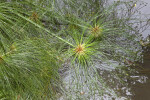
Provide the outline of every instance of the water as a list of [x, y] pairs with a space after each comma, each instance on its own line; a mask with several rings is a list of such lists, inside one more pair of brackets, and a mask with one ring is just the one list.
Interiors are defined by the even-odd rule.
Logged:
[[[149, 11], [150, 7], [150, 0], [110, 0], [111, 2], [116, 1], [132, 1], [136, 4], [136, 8], [139, 8], [137, 7], [141, 6], [140, 9], [139, 11], [138, 9], [138, 13], [140, 13], [142, 15], [144, 15], [139, 17], [137, 15], [137, 18], [141, 18], [143, 20], [147, 20], [148, 21], [149, 20], [149, 24], [150, 26], [150, 22], [149, 18], [150, 20], [150, 9]], [[144, 28], [143, 30], [145, 31], [140, 31], [141, 35], [142, 33], [143, 38], [146, 38], [150, 33], [150, 27], [147, 27], [147, 29]], [[143, 25], [145, 24], [144, 22]], [[142, 7], [141, 5], [142, 3]], [[137, 1], [139, 2], [136, 2]]]
[[[150, 100], [150, 51], [146, 51], [148, 52], [144, 52], [143, 56], [144, 54], [143, 64], [141, 64], [142, 69], [141, 67], [139, 71], [139, 76], [143, 76], [143, 80], [144, 80], [142, 84], [142, 82], [138, 82], [134, 85], [131, 86], [131, 89], [134, 94], [134, 96], [132, 96], [132, 99], [135, 100]], [[150, 0], [142, 0], [147, 3], [147, 6], [142, 9], [141, 8], [141, 13], [144, 14], [146, 14], [146, 17], [144, 18], [150, 18]], [[142, 34], [144, 38], [148, 36], [149, 33], [150, 35], [150, 26], [149, 28], [145, 30]], [[149, 47], [148, 49], [150, 49]]]
[[[147, 15], [150, 19], [150, 0], [141, 0], [147, 3], [147, 6], [142, 9], [141, 10], [142, 15], [143, 14], [147, 14]], [[148, 36], [149, 33], [150, 35], [150, 26], [149, 28], [142, 33], [142, 34], [144, 38]]]
[[143, 63], [141, 64], [141, 68], [137, 68], [139, 69], [138, 73], [139, 72], [138, 76], [143, 76], [143, 82], [137, 82], [135, 85], [131, 86], [132, 90], [134, 94], [133, 98], [132, 96], [133, 100], [150, 100], [150, 47], [149, 49], [148, 47], [149, 51], [144, 52], [143, 56], [144, 55]]
[[[74, 92], [70, 94], [76, 94], [77, 91], [78, 93], [78, 95], [74, 95], [74, 96], [70, 98], [70, 100], [75, 97], [77, 96], [81, 96], [82, 93], [83, 97], [88, 98], [90, 98], [86, 100], [102, 100], [100, 99], [109, 100], [150, 100], [150, 50], [148, 51], [144, 50], [146, 51], [143, 51], [143, 63], [139, 63], [135, 66], [128, 66], [124, 67], [121, 69], [117, 69], [113, 68], [110, 66], [106, 65], [106, 67], [102, 69], [100, 64], [97, 64], [96, 66], [100, 76], [102, 76], [107, 85], [109, 85], [110, 89], [110, 91], [107, 91], [106, 90], [106, 94], [102, 97], [95, 95], [95, 98], [89, 97], [88, 96], [89, 91], [87, 87], [84, 83], [85, 83], [85, 80], [81, 80], [81, 85], [83, 82], [83, 86], [81, 86], [81, 90], [80, 92], [77, 88], [76, 90], [76, 82], [79, 82], [72, 76], [75, 76], [74, 70], [69, 70], [65, 71], [64, 82], [66, 84], [66, 88], [72, 88], [70, 89]], [[150, 9], [150, 0], [143, 0], [143, 1], [148, 3], [147, 6], [141, 9], [141, 13], [143, 14], [143, 18], [147, 19], [150, 18]], [[141, 33], [144, 38], [146, 38], [150, 32], [150, 27], [143, 32]], [[65, 100], [63, 96], [59, 99], [61, 100]], [[115, 61], [113, 66], [117, 66], [117, 61], [115, 64]], [[89, 81], [87, 83], [91, 84], [93, 83]], [[117, 77], [119, 76], [121, 79], [121, 80]], [[101, 88], [101, 86], [103, 84], [99, 84]], [[104, 63], [103, 66], [105, 66]], [[81, 98], [80, 98], [81, 100], [83, 99]], [[111, 74], [114, 73], [116, 74]], [[93, 79], [92, 81], [94, 81]], [[123, 80], [123, 84], [122, 82]], [[138, 4], [137, 5], [138, 7]], [[108, 92], [108, 95], [107, 93]]]

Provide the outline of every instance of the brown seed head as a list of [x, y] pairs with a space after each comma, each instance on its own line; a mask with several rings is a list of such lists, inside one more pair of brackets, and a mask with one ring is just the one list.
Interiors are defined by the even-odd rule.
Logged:
[[39, 17], [38, 18], [38, 14], [34, 11], [31, 16], [30, 18], [32, 19], [30, 20], [37, 21]]
[[3, 59], [0, 55], [0, 63], [4, 62], [3, 61]]
[[84, 54], [85, 48], [83, 44], [82, 45], [80, 44], [75, 48], [75, 52], [80, 55], [83, 54]]
[[91, 28], [91, 34], [95, 37], [97, 37], [101, 36], [102, 32], [101, 26], [100, 28], [99, 25], [95, 25], [95, 27]]

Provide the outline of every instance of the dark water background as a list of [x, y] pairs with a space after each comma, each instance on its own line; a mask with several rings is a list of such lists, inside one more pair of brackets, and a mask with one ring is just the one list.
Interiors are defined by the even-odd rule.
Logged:
[[[145, 79], [143, 83], [137, 82], [135, 85], [131, 86], [133, 93], [135, 94], [132, 99], [135, 100], [150, 100], [150, 48], [146, 48], [148, 49], [145, 49], [143, 56], [143, 64], [141, 64], [142, 68], [140, 68], [139, 73], [140, 76], [143, 76], [143, 79]], [[141, 0], [147, 3], [147, 7], [146, 5], [142, 10], [141, 8], [141, 13], [145, 15], [146, 13], [146, 18], [150, 18], [150, 0]], [[150, 35], [150, 26], [149, 28], [145, 30], [142, 34], [142, 35], [144, 38], [148, 36], [149, 33]]]
[[139, 76], [143, 76], [143, 82], [138, 82], [134, 85], [131, 86], [133, 93], [134, 93], [133, 100], [150, 100], [150, 50], [144, 53], [143, 65], [142, 63], [141, 66], [142, 64], [142, 68], [140, 68], [139, 72]]

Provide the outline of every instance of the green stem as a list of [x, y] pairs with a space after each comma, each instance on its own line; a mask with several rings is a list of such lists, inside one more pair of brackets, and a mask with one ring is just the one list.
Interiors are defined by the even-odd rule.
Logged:
[[45, 28], [41, 26], [29, 19], [25, 17], [18, 13], [15, 13], [15, 14], [29, 22], [39, 28], [49, 33], [53, 36], [66, 43], [69, 44], [69, 45], [74, 47], [73, 44], [72, 44], [60, 37], [51, 32]]

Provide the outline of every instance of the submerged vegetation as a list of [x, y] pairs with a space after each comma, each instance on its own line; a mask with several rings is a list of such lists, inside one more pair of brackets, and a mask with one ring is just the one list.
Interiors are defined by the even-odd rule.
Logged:
[[[143, 25], [144, 21], [142, 23], [140, 18], [135, 14], [138, 14], [140, 8], [143, 7], [141, 2], [135, 1], [116, 1], [111, 4], [106, 0], [1, 0], [0, 3], [0, 99], [5, 100], [48, 100], [53, 99], [55, 100], [61, 98], [65, 100], [83, 99], [104, 99], [104, 95], [108, 93], [108, 91], [112, 94], [118, 97], [119, 95], [106, 84], [108, 84], [99, 73], [99, 70], [103, 70], [107, 66], [111, 66], [112, 69], [123, 69], [129, 66], [130, 62], [140, 62], [142, 58], [140, 55], [142, 47], [140, 43], [141, 36], [140, 33], [146, 25]], [[66, 82], [63, 78], [68, 70], [70, 75], [70, 76]], [[123, 84], [124, 83], [120, 75], [116, 74], [117, 79]], [[117, 61], [117, 68], [113, 63]], [[125, 71], [122, 75], [128, 75]], [[135, 3], [141, 3], [139, 6]]]

